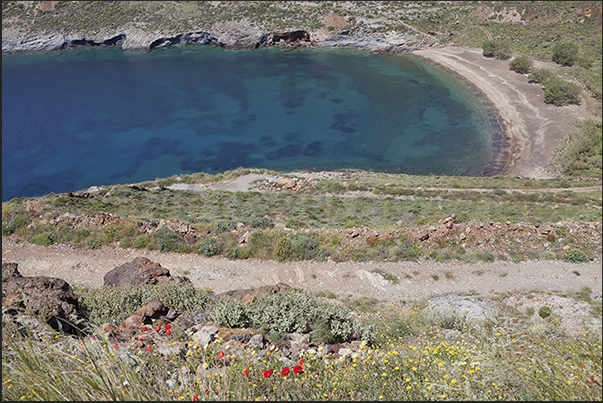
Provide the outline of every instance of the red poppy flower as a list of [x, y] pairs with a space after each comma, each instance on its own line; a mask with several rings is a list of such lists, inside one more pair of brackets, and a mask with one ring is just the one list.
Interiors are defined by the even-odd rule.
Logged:
[[303, 372], [303, 371], [302, 367], [298, 365], [293, 368], [293, 373], [295, 374], [299, 374]]
[[249, 375], [248, 374], [248, 370], [246, 369], [245, 369], [242, 371], [242, 375], [245, 376]]
[[161, 330], [161, 326], [157, 326], [155, 329], [157, 333], [158, 332]]
[[299, 364], [300, 366], [304, 364], [305, 360], [304, 359], [300, 359], [299, 362]]
[[113, 347], [116, 349], [120, 349], [119, 348], [117, 344], [118, 343], [114, 343]]
[[264, 378], [269, 378], [273, 373], [273, 371], [271, 370], [266, 370], [263, 374]]
[[218, 358], [221, 359], [224, 357], [224, 354], [221, 350], [218, 355]]
[[166, 335], [169, 335], [167, 336], [171, 335], [171, 331], [168, 327], [166, 330]]
[[199, 401], [199, 399], [197, 395], [194, 395], [192, 399], [194, 401]]
[[286, 376], [288, 375], [290, 371], [289, 368], [286, 367], [282, 369], [281, 374], [282, 376]]
[[171, 328], [171, 325], [170, 324], [166, 324], [165, 327], [166, 331], [167, 330]]

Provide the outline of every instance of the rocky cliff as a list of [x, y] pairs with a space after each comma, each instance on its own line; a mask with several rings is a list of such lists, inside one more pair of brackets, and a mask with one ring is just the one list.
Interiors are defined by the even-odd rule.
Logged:
[[9, 34], [2, 36], [2, 54], [34, 52], [49, 52], [77, 48], [108, 47], [120, 47], [127, 51], [149, 51], [155, 48], [177, 45], [200, 44], [211, 44], [231, 49], [254, 49], [267, 46], [282, 47], [353, 47], [375, 52], [410, 52], [430, 45], [433, 41], [419, 35], [391, 33], [387, 34], [363, 31], [328, 34], [322, 31], [310, 31], [303, 29], [296, 29], [289, 31], [261, 32], [258, 28], [234, 23], [220, 25], [214, 32], [197, 31], [173, 34], [148, 32], [137, 30], [127, 30], [119, 31], [108, 37], [89, 37], [85, 34], [64, 34], [57, 32], [53, 33]]
[[[210, 44], [231, 49], [254, 49], [267, 46], [284, 47], [354, 47], [376, 52], [408, 52], [434, 44], [436, 39], [409, 26], [399, 30], [381, 30], [376, 26], [358, 23], [354, 17], [345, 17], [333, 12], [310, 23], [299, 16], [286, 25], [274, 23], [280, 18], [262, 22], [259, 17], [250, 17], [249, 11], [237, 9], [236, 13], [242, 13], [238, 18], [218, 16], [208, 19], [210, 15], [234, 10], [232, 4], [213, 7], [205, 5], [207, 9], [184, 12], [178, 9], [192, 4], [177, 5], [176, 10], [159, 9], [155, 10], [126, 8], [121, 4], [117, 12], [108, 5], [94, 7], [94, 2], [83, 2], [79, 9], [72, 4], [65, 5], [60, 2], [41, 2], [37, 5], [19, 7], [21, 2], [5, 2], [3, 8], [2, 53], [49, 52], [75, 48], [108, 47], [120, 47], [127, 51], [149, 51], [155, 48], [177, 45], [200, 44]], [[177, 24], [171, 19], [177, 10], [180, 21], [188, 16], [187, 24]], [[274, 2], [272, 12], [287, 7], [287, 2]], [[400, 21], [395, 21], [399, 26], [406, 25]]]

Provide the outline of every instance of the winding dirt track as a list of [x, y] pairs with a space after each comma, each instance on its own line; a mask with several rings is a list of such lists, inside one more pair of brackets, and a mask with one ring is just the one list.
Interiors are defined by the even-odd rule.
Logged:
[[[217, 293], [238, 289], [283, 283], [312, 292], [332, 292], [341, 297], [369, 297], [385, 302], [411, 301], [426, 297], [451, 293], [464, 293], [473, 290], [472, 295], [491, 296], [504, 292], [508, 294], [536, 291], [579, 291], [586, 286], [600, 295], [602, 288], [602, 270], [600, 261], [576, 264], [557, 261], [499, 262], [470, 264], [455, 262], [442, 263], [428, 262], [320, 262], [314, 261], [286, 262], [264, 261], [255, 259], [241, 260], [231, 260], [220, 257], [208, 258], [194, 254], [165, 253], [106, 247], [94, 250], [63, 245], [43, 246], [14, 242], [8, 238], [2, 238], [2, 262], [17, 262], [19, 271], [26, 276], [42, 275], [62, 278], [72, 285], [102, 286], [104, 274], [114, 268], [139, 256], [144, 256], [168, 269], [172, 275], [188, 276], [196, 287], [209, 287]], [[400, 279], [398, 285], [388, 280], [374, 270], [395, 275]]]

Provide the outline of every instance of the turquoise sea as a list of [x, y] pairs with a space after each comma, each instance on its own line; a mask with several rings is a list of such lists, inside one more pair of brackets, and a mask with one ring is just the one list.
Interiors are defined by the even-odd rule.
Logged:
[[284, 49], [229, 50], [212, 46], [189, 45], [142, 52], [125, 52], [119, 48], [72, 50], [43, 54], [2, 55], [2, 200], [86, 189], [92, 185], [124, 184], [195, 172], [217, 173], [240, 167], [266, 168], [282, 171], [359, 169], [394, 173], [479, 176], [484, 170], [490, 173], [502, 133], [495, 108], [481, 93], [458, 77], [411, 54], [374, 54], [352, 49]]

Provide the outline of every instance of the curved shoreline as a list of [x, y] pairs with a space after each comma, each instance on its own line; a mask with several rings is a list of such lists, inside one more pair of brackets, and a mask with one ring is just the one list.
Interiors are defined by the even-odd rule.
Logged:
[[[521, 157], [527, 158], [526, 151], [530, 148], [529, 138], [525, 122], [509, 101], [495, 86], [488, 78], [497, 76], [475, 63], [457, 55], [457, 48], [440, 48], [438, 49], [423, 49], [419, 51], [412, 52], [412, 54], [436, 64], [477, 88], [495, 107], [502, 122], [505, 134], [499, 139], [493, 139], [493, 147], [496, 151], [493, 164], [499, 168], [494, 171], [507, 176], [512, 168]], [[480, 72], [488, 72], [487, 76], [480, 76]], [[523, 149], [524, 154], [516, 152]]]
[[[555, 149], [567, 132], [573, 130], [577, 120], [592, 117], [585, 104], [560, 107], [544, 103], [544, 93], [540, 85], [528, 83], [526, 75], [516, 73], [510, 69], [507, 61], [485, 58], [481, 49], [454, 47], [434, 47], [413, 51], [411, 54], [432, 62], [453, 73], [474, 86], [486, 96], [498, 111], [506, 134], [498, 142], [500, 149], [493, 163], [495, 167], [499, 164], [502, 175], [522, 177], [534, 179], [550, 179], [559, 177], [559, 173], [549, 164]], [[551, 62], [538, 62], [540, 66], [554, 70], [560, 68]]]
[[[510, 70], [506, 61], [484, 58], [481, 49], [451, 46], [445, 47], [418, 47], [414, 49], [410, 48], [402, 52], [416, 56], [435, 64], [456, 76], [465, 83], [473, 87], [490, 101], [497, 112], [502, 123], [503, 133], [497, 133], [493, 139], [493, 160], [482, 170], [482, 176], [506, 175], [538, 179], [552, 179], [560, 175], [549, 163], [555, 148], [567, 131], [573, 130], [576, 119], [593, 117], [584, 107], [576, 106], [557, 107], [544, 104], [542, 86], [528, 83], [525, 75], [518, 74]], [[374, 53], [401, 53], [400, 49], [382, 49], [378, 51], [355, 46], [342, 46], [356, 48]], [[307, 45], [303, 47], [317, 47]], [[330, 46], [336, 48], [341, 46]]]

